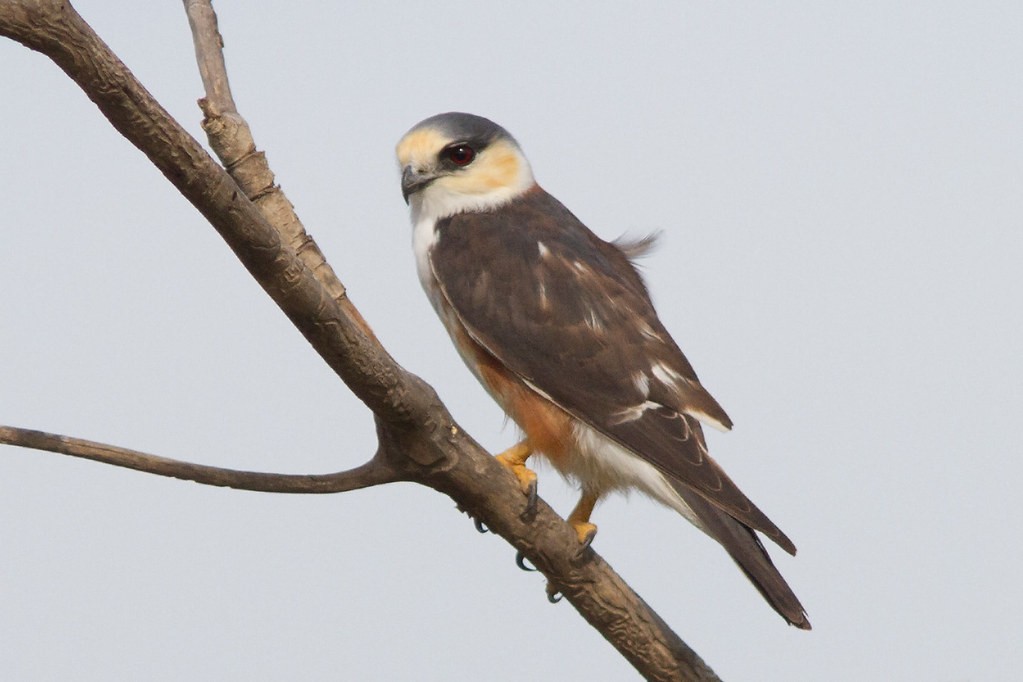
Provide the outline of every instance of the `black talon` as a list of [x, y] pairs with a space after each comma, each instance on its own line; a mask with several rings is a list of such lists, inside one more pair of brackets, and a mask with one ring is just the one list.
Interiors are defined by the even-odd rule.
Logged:
[[529, 572], [534, 572], [538, 570], [535, 567], [527, 566], [525, 562], [526, 561], [525, 557], [521, 551], [517, 551], [515, 559], [516, 564], [521, 570]]
[[478, 518], [473, 518], [473, 522], [476, 529], [479, 533], [484, 534], [489, 532], [489, 528]]
[[556, 589], [548, 582], [547, 589], [547, 599], [551, 604], [555, 604], [559, 602], [563, 599], [563, 595], [560, 591]]
[[591, 545], [596, 535], [595, 531], [586, 536], [585, 540], [580, 545], [571, 562], [573, 565], [578, 566], [586, 563], [591, 560], [592, 556]]
[[531, 518], [535, 516], [537, 508], [538, 496], [538, 490], [537, 481], [533, 480], [530, 484], [528, 488], [525, 492], [527, 500], [526, 508], [523, 514], [523, 518]]

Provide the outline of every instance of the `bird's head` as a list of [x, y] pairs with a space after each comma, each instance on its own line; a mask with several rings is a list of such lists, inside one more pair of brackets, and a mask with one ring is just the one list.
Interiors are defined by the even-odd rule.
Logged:
[[444, 113], [426, 119], [409, 130], [398, 143], [396, 151], [402, 174], [402, 192], [416, 219], [429, 218], [438, 219], [465, 212], [489, 210], [508, 202], [531, 188], [535, 183], [529, 164], [515, 139], [502, 127], [485, 118], [465, 113]]

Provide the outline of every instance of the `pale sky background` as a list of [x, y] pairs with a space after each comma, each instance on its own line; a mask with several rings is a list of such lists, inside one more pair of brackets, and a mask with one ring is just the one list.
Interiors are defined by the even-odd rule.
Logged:
[[[365, 316], [398, 361], [433, 384], [461, 424], [492, 451], [510, 445], [515, 434], [461, 363], [418, 286], [392, 147], [405, 130], [428, 115], [458, 109], [491, 117], [519, 138], [540, 182], [604, 238], [664, 230], [661, 248], [643, 264], [661, 316], [736, 426], [731, 434], [710, 433], [711, 451], [737, 482], [796, 542], [799, 556], [772, 555], [811, 615], [812, 633], [786, 627], [718, 546], [671, 512], [640, 498], [610, 500], [596, 510], [597, 550], [725, 680], [1014, 680], [1023, 664], [1020, 423], [1023, 413], [1023, 3], [561, 3], [539, 2], [217, 3], [235, 96], [287, 193]], [[482, 534], [441, 494], [407, 483], [329, 497], [286, 497], [204, 487], [50, 454], [4, 447], [0, 451], [0, 680], [632, 680], [636, 673], [568, 604], [548, 605], [541, 575], [520, 572], [505, 541]], [[361, 464], [375, 449], [371, 416], [324, 365], [201, 217], [49, 60], [7, 40], [0, 42], [0, 421], [215, 465], [282, 472], [328, 472]], [[198, 138], [201, 89], [182, 3], [82, 1], [78, 9], [169, 111]], [[548, 469], [541, 471], [540, 494], [564, 515], [576, 495]]]

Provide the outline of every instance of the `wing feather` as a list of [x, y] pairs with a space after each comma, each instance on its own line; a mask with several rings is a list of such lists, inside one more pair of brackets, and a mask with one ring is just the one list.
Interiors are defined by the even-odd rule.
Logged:
[[528, 193], [493, 212], [456, 215], [438, 222], [439, 235], [429, 258], [442, 294], [472, 338], [514, 373], [572, 415], [616, 441], [738, 521], [766, 534], [790, 553], [796, 551], [791, 541], [747, 498], [708, 454], [696, 419], [727, 430], [732, 421], [700, 383], [693, 368], [658, 319], [642, 279], [620, 248], [597, 237], [559, 202], [538, 187]]

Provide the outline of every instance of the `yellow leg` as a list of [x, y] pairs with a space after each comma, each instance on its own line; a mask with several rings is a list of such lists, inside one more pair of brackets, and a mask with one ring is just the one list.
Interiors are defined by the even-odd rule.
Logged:
[[533, 450], [528, 441], [524, 440], [496, 456], [497, 460], [511, 471], [519, 481], [523, 491], [530, 499], [535, 498], [537, 475], [525, 466], [525, 462], [532, 454]]
[[597, 531], [597, 526], [589, 522], [590, 516], [599, 498], [598, 495], [584, 491], [580, 500], [569, 516], [568, 523], [575, 529], [580, 543], [585, 547], [589, 545], [593, 540]]

